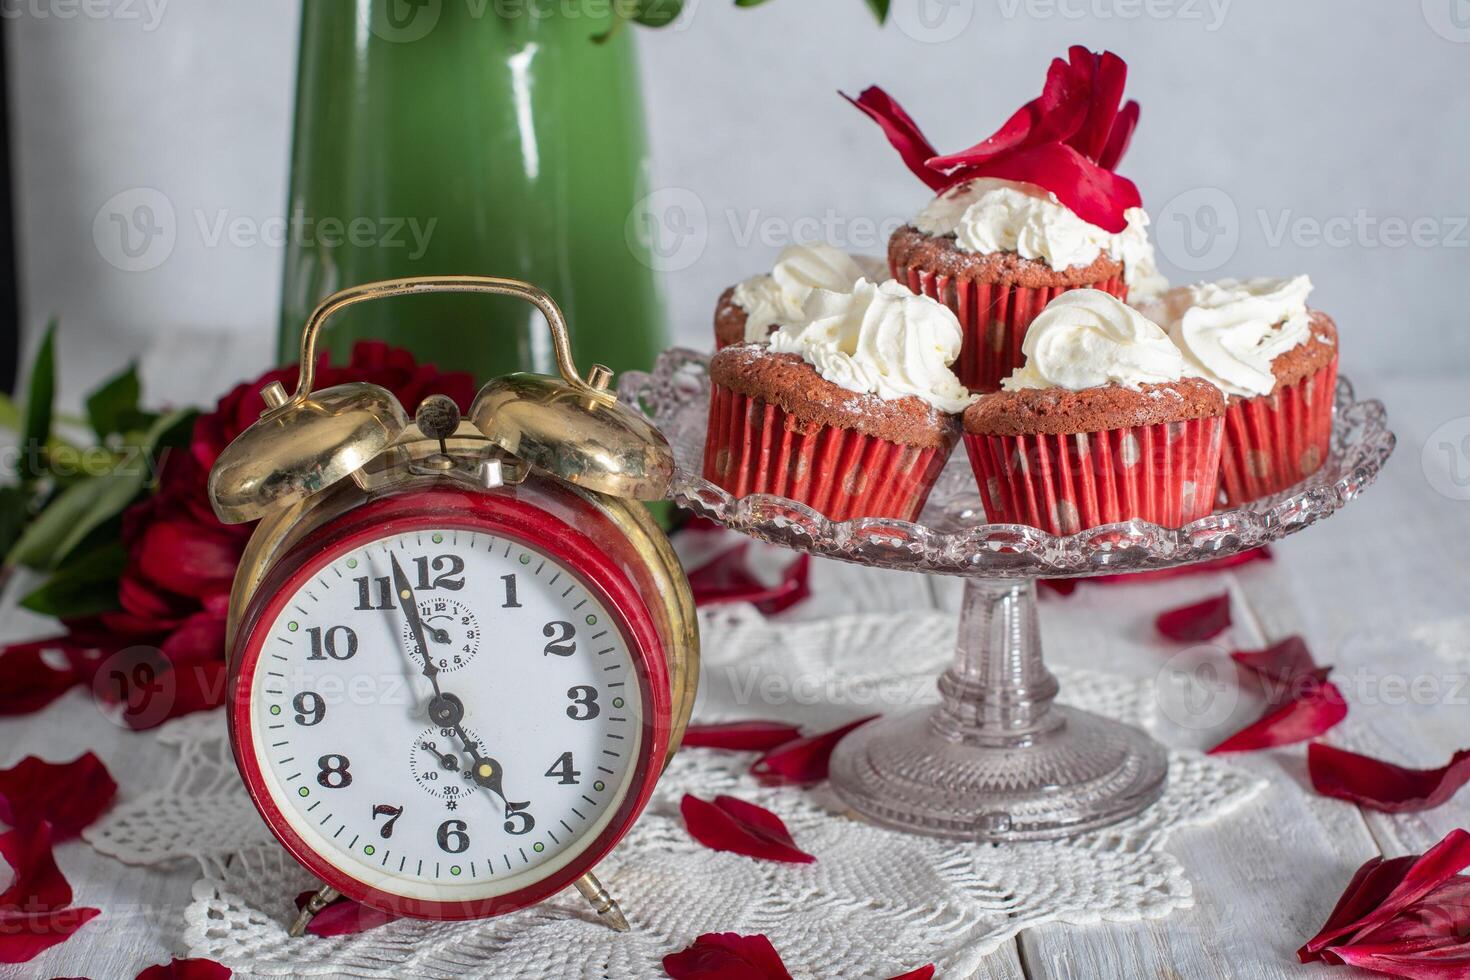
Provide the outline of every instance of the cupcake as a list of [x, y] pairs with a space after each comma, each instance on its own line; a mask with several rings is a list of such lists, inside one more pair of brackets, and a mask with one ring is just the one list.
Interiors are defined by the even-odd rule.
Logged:
[[851, 102], [877, 122], [910, 170], [937, 194], [923, 212], [892, 235], [887, 256], [894, 276], [914, 290], [936, 298], [956, 312], [964, 332], [961, 355], [955, 369], [962, 382], [976, 391], [993, 391], [1022, 364], [1026, 329], [1046, 305], [1066, 290], [1088, 288], [1135, 300], [1162, 290], [1137, 187], [1115, 172], [1140, 117], [1136, 101], [1119, 106], [1128, 69], [1120, 57], [1073, 46], [1066, 58], [1053, 60], [1042, 95], [1021, 108], [994, 134], [962, 152], [940, 156], [905, 111], [881, 89], [871, 87]]
[[1307, 478], [1322, 466], [1329, 451], [1338, 359], [1337, 329], [1329, 316], [1306, 307], [1311, 281], [1304, 275], [1290, 279], [1264, 278], [1203, 283], [1172, 290], [1143, 309], [1165, 328], [1184, 355], [1189, 372], [1215, 384], [1228, 397], [1221, 465], [1221, 500], [1230, 507], [1277, 493]]
[[1023, 343], [1028, 326], [1048, 303], [1065, 291], [1089, 287], [1122, 298], [1155, 295], [1163, 284], [1146, 231], [1149, 219], [1141, 208], [1127, 209], [1125, 230], [1114, 235], [1081, 219], [1044, 188], [1031, 184], [980, 177], [953, 187], [935, 198], [911, 223], [898, 229], [889, 240], [889, 262], [897, 278], [913, 289], [945, 302], [958, 314], [965, 335], [956, 373], [973, 390], [992, 391], [1023, 362]]
[[804, 302], [815, 288], [847, 293], [858, 279], [881, 280], [888, 278], [887, 269], [882, 260], [864, 256], [851, 256], [829, 244], [791, 245], [783, 249], [770, 273], [750, 278], [726, 289], [719, 298], [715, 313], [716, 349], [743, 342], [762, 342], [778, 325], [800, 321]]
[[1219, 388], [1204, 379], [1188, 376], [1184, 356], [1159, 326], [1104, 290], [1082, 289], [1060, 294], [1033, 320], [1024, 345], [1025, 366], [1002, 381], [1002, 391], [982, 396], [963, 416], [964, 442], [991, 522], [1027, 524], [1055, 534], [1071, 534], [1092, 527], [1135, 518], [1175, 528], [1210, 514], [1216, 495], [1225, 402]]
[[801, 502], [837, 522], [866, 516], [915, 520], [960, 433], [956, 416], [974, 400], [949, 368], [960, 348], [960, 327], [951, 310], [892, 281], [877, 284], [861, 279], [847, 292], [816, 289], [807, 299], [800, 322], [783, 324], [766, 344], [744, 343], [722, 349], [710, 362], [711, 397], [703, 476], [733, 495], [773, 494]]

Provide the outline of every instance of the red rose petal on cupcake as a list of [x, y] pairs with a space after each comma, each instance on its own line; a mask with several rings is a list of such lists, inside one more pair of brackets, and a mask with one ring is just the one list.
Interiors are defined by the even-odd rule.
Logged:
[[51, 763], [30, 755], [11, 768], [0, 771], [0, 820], [14, 827], [29, 827], [44, 821], [49, 823], [57, 840], [73, 836], [89, 825], [111, 804], [118, 787], [100, 759], [90, 751], [69, 762]]
[[800, 737], [800, 727], [775, 721], [750, 720], [733, 722], [688, 726], [682, 743], [684, 747], [714, 748], [738, 751], [767, 751]]
[[734, 933], [711, 933], [699, 936], [694, 943], [679, 952], [666, 955], [662, 961], [666, 973], [673, 980], [792, 980], [781, 959], [767, 937], [761, 934], [745, 936]]
[[1068, 139], [1069, 144], [1085, 157], [1098, 162], [1104, 152], [1118, 115], [1127, 76], [1127, 66], [1123, 59], [1110, 51], [1097, 55], [1081, 47], [1081, 56], [1092, 60], [1094, 67], [1090, 89], [1090, 102], [1085, 120], [1075, 134]]
[[1132, 181], [1097, 165], [1066, 144], [1051, 143], [1023, 150], [966, 170], [967, 174], [1036, 184], [1052, 192], [1062, 204], [1083, 220], [1112, 233], [1122, 232], [1127, 226], [1125, 211], [1142, 205], [1141, 195]]
[[1340, 691], [1333, 683], [1312, 683], [1303, 685], [1296, 696], [1271, 706], [1262, 717], [1209, 750], [1209, 754], [1259, 750], [1306, 741], [1324, 734], [1343, 720], [1347, 714], [1347, 705]]
[[229, 969], [214, 961], [206, 959], [182, 959], [174, 958], [170, 963], [151, 966], [139, 973], [134, 980], [227, 980], [233, 975]]
[[877, 123], [910, 171], [933, 190], [938, 191], [949, 185], [951, 180], [926, 164], [935, 154], [935, 150], [901, 106], [879, 87], [872, 86], [864, 90], [856, 100], [842, 92], [842, 96]]
[[1446, 765], [1432, 769], [1411, 769], [1320, 743], [1308, 746], [1308, 768], [1314, 789], [1322, 795], [1345, 800], [1371, 809], [1392, 813], [1415, 812], [1435, 808], [1446, 802], [1470, 780], [1470, 749], [1457, 751]]
[[811, 785], [827, 779], [831, 754], [841, 739], [853, 730], [879, 716], [870, 715], [830, 731], [795, 739], [763, 755], [752, 764], [750, 772], [766, 785]]
[[756, 805], [734, 797], [720, 795], [712, 803], [686, 793], [682, 800], [680, 808], [689, 832], [697, 841], [714, 850], [731, 852], [758, 859], [788, 863], [812, 863], [815, 857], [799, 849], [784, 824], [777, 815]]
[[31, 827], [15, 829], [0, 835], [0, 856], [11, 870], [12, 878], [5, 891], [0, 894], [0, 913], [9, 912], [28, 914], [57, 911], [71, 904], [73, 890], [55, 862], [50, 827], [42, 822]]
[[[309, 934], [325, 938], [361, 933], [396, 920], [399, 916], [365, 906], [344, 896], [331, 902], [311, 919], [306, 929]], [[312, 889], [299, 893], [295, 900], [296, 909], [301, 910], [316, 892]]]
[[1115, 170], [1130, 145], [1140, 117], [1140, 107], [1138, 102], [1131, 100], [1125, 104], [1116, 117], [1106, 146], [1097, 159], [1098, 165], [1108, 170]]
[[[951, 171], [986, 163], [1010, 152], [1045, 143], [1065, 140], [1074, 135], [1087, 119], [1092, 88], [1091, 64], [1055, 58], [1049, 67], [1042, 95], [1021, 107], [992, 135], [965, 150], [929, 159], [927, 165], [934, 170]], [[1091, 59], [1091, 53], [1084, 48], [1079, 49]]]
[[1470, 831], [1455, 829], [1423, 855], [1412, 855], [1389, 859], [1374, 857], [1357, 870], [1321, 931], [1297, 951], [1303, 963], [1324, 959], [1324, 953], [1363, 942], [1371, 944], [1375, 931], [1401, 916], [1411, 920], [1417, 912], [1443, 915], [1451, 922], [1466, 919], [1466, 908], [1462, 901], [1457, 907], [1448, 902], [1441, 905], [1435, 901], [1436, 895], [1462, 900], [1466, 883], [1456, 876], [1470, 864]]
[[0, 911], [0, 963], [10, 964], [27, 962], [46, 950], [68, 939], [84, 925], [101, 912], [97, 908], [75, 907], [31, 914]]
[[1156, 629], [1167, 638], [1181, 642], [1200, 642], [1218, 635], [1231, 625], [1231, 606], [1229, 593], [1224, 593], [1206, 600], [1170, 610], [1158, 616], [1155, 621]]

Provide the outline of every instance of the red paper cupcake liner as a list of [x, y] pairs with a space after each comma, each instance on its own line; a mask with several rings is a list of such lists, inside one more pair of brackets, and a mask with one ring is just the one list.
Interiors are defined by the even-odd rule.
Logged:
[[1022, 346], [1028, 326], [1050, 302], [1063, 292], [1077, 288], [1096, 288], [1126, 301], [1128, 287], [1120, 275], [1100, 282], [1078, 286], [1023, 287], [1006, 284], [979, 283], [910, 267], [899, 266], [893, 269], [894, 276], [915, 292], [927, 295], [943, 303], [955, 312], [961, 324], [963, 340], [960, 355], [953, 368], [960, 381], [972, 390], [986, 392], [999, 390], [1001, 380], [1025, 364]]
[[1329, 453], [1338, 361], [1335, 356], [1323, 369], [1291, 385], [1283, 386], [1269, 396], [1230, 399], [1225, 416], [1225, 430], [1221, 461], [1220, 494], [1226, 506], [1237, 506], [1284, 490], [1319, 470]]
[[713, 385], [703, 470], [705, 478], [737, 497], [758, 493], [774, 494], [805, 504], [835, 522], [873, 516], [915, 521], [952, 447], [932, 448], [909, 446], [870, 436], [855, 430], [807, 422], [788, 414], [775, 404]]
[[1218, 417], [1086, 433], [1009, 436], [964, 435], [966, 447], [990, 522], [1032, 525], [1054, 534], [1069, 534], [1097, 526], [1136, 518], [1170, 527], [1182, 526], [1211, 513], [1216, 497], [1223, 424]]

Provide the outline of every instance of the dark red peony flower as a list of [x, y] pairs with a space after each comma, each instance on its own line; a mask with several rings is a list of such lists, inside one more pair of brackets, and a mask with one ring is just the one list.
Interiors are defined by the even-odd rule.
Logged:
[[1128, 146], [1140, 115], [1137, 102], [1120, 105], [1127, 74], [1126, 62], [1111, 52], [1097, 54], [1081, 46], [1072, 46], [1066, 59], [1053, 59], [1041, 96], [1018, 109], [995, 133], [971, 147], [955, 154], [939, 155], [901, 106], [880, 88], [870, 87], [850, 102], [878, 123], [909, 169], [937, 193], [979, 176], [1031, 183], [1049, 191], [1082, 219], [1116, 234], [1126, 227], [1125, 211], [1142, 204], [1136, 185], [1114, 172]]
[[[207, 495], [207, 474], [225, 447], [259, 417], [265, 406], [258, 391], [273, 380], [294, 391], [297, 368], [277, 369], [227, 392], [213, 411], [197, 418], [188, 451], [168, 454], [160, 468], [158, 490], [123, 514], [123, 541], [129, 557], [118, 585], [118, 610], [84, 622], [67, 621], [68, 633], [58, 638], [0, 649], [0, 675], [17, 697], [0, 694], [0, 714], [37, 710], [76, 683], [90, 683], [99, 664], [109, 662], [109, 673], [135, 674], [148, 691], [169, 691], [167, 698], [151, 697], [143, 708], [129, 690], [106, 692], [112, 680], [96, 678], [97, 690], [108, 698], [128, 702], [122, 717], [131, 727], [147, 729], [175, 716], [222, 705], [225, 685], [217, 668], [224, 658], [224, 636], [230, 587], [252, 526], [224, 525], [214, 516]], [[465, 412], [477, 389], [466, 372], [444, 373], [429, 365], [419, 365], [408, 351], [365, 340], [355, 345], [346, 366], [329, 366], [323, 357], [316, 374], [317, 388], [353, 381], [371, 382], [392, 391], [410, 413], [428, 393], [449, 394]], [[124, 664], [106, 659], [129, 650]]]

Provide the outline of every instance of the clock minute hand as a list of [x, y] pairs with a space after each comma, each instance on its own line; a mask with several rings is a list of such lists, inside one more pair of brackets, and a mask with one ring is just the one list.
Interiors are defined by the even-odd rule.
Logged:
[[395, 554], [390, 553], [393, 584], [400, 608], [409, 625], [415, 641], [418, 645], [423, 662], [422, 672], [431, 681], [437, 696], [439, 692], [437, 677], [438, 669], [434, 664], [429, 652], [425, 628], [406, 575]]

